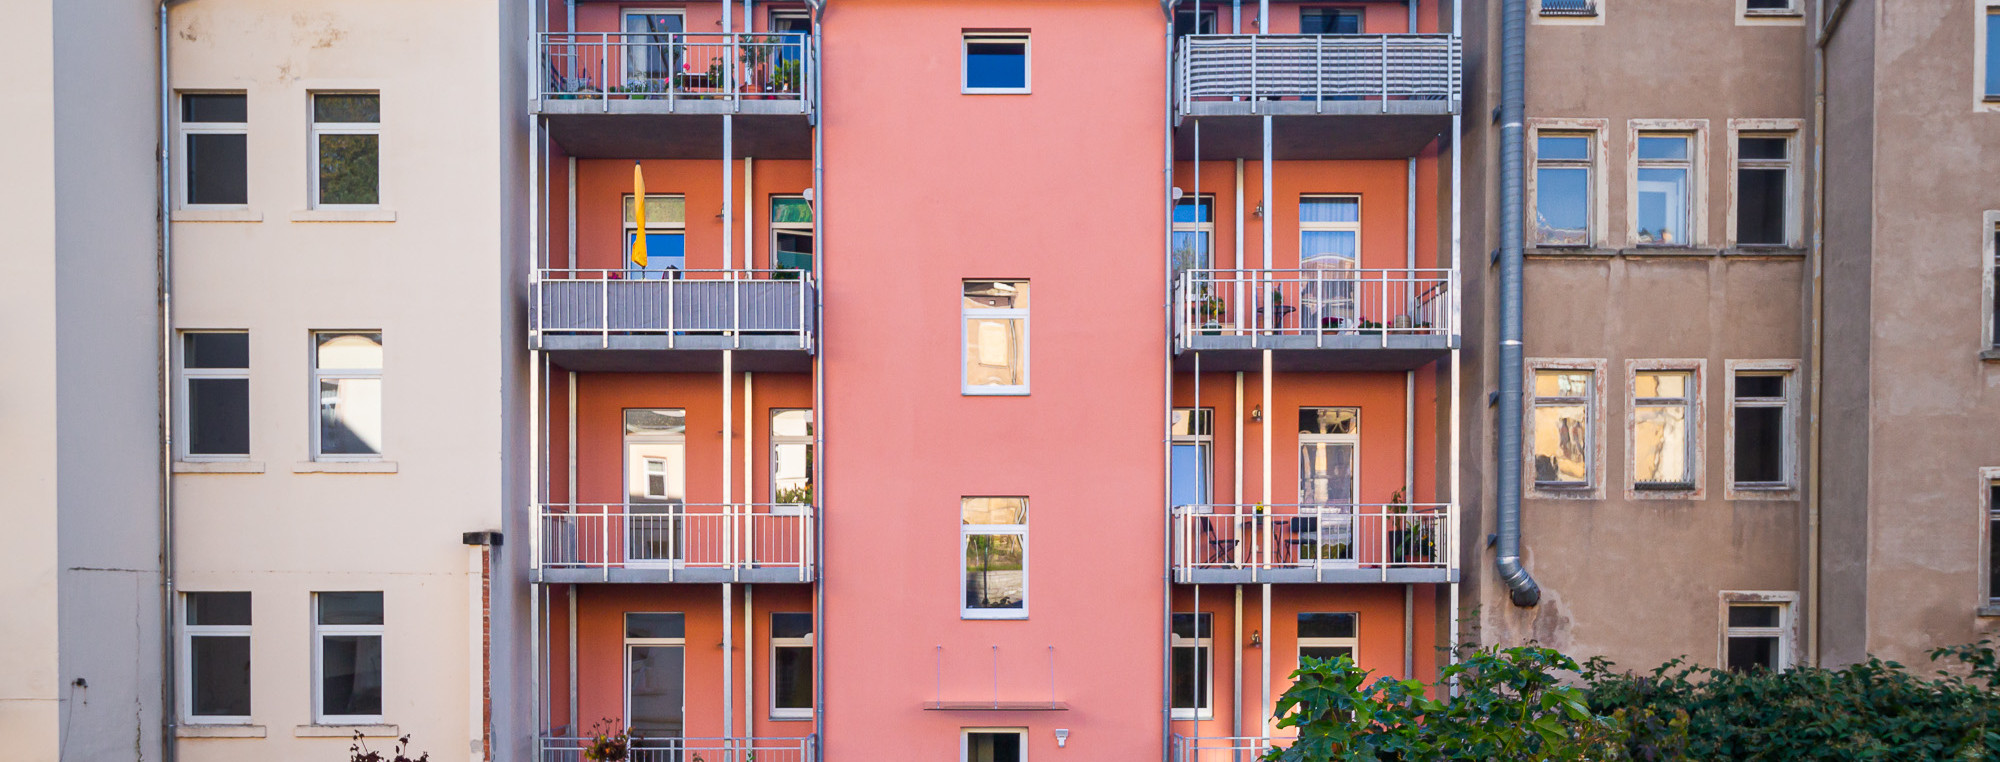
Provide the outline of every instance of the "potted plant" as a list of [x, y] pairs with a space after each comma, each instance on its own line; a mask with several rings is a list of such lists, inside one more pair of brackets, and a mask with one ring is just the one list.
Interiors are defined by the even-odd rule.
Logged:
[[802, 69], [801, 62], [796, 59], [782, 60], [774, 69], [771, 79], [771, 87], [774, 92], [792, 94], [797, 94], [801, 92], [800, 88]]
[[[775, 50], [779, 38], [766, 36], [752, 36], [744, 38], [740, 54], [742, 65], [743, 90], [747, 93], [762, 93], [768, 89], [770, 83], [766, 82], [764, 87], [760, 87], [756, 81], [758, 75], [766, 71], [766, 65]], [[749, 97], [764, 98], [760, 94]]]
[[582, 752], [582, 758], [588, 762], [624, 762], [629, 756], [631, 739], [629, 731], [607, 718], [593, 725], [590, 739]]
[[1400, 488], [1393, 493], [1389, 504], [1385, 508], [1388, 530], [1389, 562], [1394, 563], [1432, 563], [1435, 559], [1435, 547], [1431, 529], [1428, 523], [1412, 512], [1406, 498], [1406, 488]]
[[350, 762], [428, 762], [430, 758], [427, 752], [415, 757], [408, 756], [407, 751], [412, 736], [406, 735], [397, 738], [390, 756], [368, 749], [365, 743], [363, 733], [357, 730], [353, 737], [354, 741], [350, 748]]

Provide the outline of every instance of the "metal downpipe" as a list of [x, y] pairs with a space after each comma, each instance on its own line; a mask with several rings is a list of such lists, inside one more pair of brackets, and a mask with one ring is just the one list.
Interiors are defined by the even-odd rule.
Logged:
[[1496, 459], [1497, 539], [1496, 570], [1508, 589], [1515, 606], [1534, 607], [1540, 600], [1540, 588], [1522, 564], [1520, 516], [1522, 489], [1522, 389], [1524, 370], [1522, 339], [1523, 288], [1522, 279], [1524, 201], [1523, 196], [1523, 113], [1524, 105], [1526, 0], [1502, 0], [1502, 63], [1500, 173], [1501, 184], [1499, 277], [1500, 281], [1497, 454]]

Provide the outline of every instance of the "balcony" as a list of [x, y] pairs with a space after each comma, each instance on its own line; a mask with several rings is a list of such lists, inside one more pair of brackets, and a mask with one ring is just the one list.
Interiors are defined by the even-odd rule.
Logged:
[[1436, 583], [1457, 581], [1456, 509], [1448, 504], [1367, 505], [1203, 505], [1175, 507], [1172, 516], [1175, 583]]
[[537, 47], [542, 75], [530, 108], [548, 119], [551, 136], [571, 155], [581, 158], [720, 158], [722, 115], [753, 117], [735, 122], [736, 154], [775, 158], [810, 158], [810, 131], [816, 106], [817, 39], [802, 33], [541, 33]]
[[810, 274], [799, 270], [656, 270], [538, 270], [533, 289], [531, 348], [549, 352], [556, 363], [575, 371], [719, 371], [722, 350], [738, 351], [736, 370], [797, 372], [808, 370], [815, 347], [816, 288]]
[[[800, 738], [633, 738], [628, 748], [627, 762], [814, 762], [817, 758], [816, 737], [808, 736]], [[592, 741], [588, 738], [543, 736], [541, 740], [541, 762], [585, 762], [584, 751]]]
[[629, 504], [546, 504], [537, 507], [536, 580], [547, 583], [703, 583], [744, 582], [767, 583], [810, 582], [816, 577], [814, 508], [807, 504], [723, 504], [633, 503]]
[[[1358, 159], [1410, 157], [1450, 127], [1450, 117], [1461, 109], [1462, 51], [1459, 37], [1449, 34], [1332, 35], [1192, 35], [1181, 38], [1176, 63], [1176, 117], [1201, 117], [1201, 154], [1204, 159], [1258, 158], [1262, 150], [1261, 118], [1274, 116], [1273, 154], [1276, 159]], [[1192, 157], [1194, 136], [1184, 123], [1178, 139], [1181, 158]]]
[[1170, 761], [1175, 762], [1244, 762], [1248, 760], [1261, 760], [1273, 748], [1287, 748], [1296, 738], [1291, 736], [1264, 738], [1254, 736], [1234, 737], [1198, 737], [1175, 734], [1172, 738]]
[[1368, 371], [1416, 369], [1447, 355], [1458, 343], [1455, 272], [1448, 269], [1335, 269], [1277, 270], [1182, 270], [1175, 285], [1175, 350], [1179, 369], [1192, 370], [1193, 352], [1200, 352], [1202, 370], [1228, 371], [1261, 369], [1261, 350], [1272, 349], [1277, 371]]

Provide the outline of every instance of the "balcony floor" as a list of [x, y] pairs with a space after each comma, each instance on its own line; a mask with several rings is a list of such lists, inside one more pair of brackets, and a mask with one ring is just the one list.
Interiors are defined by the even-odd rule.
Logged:
[[[1391, 113], [1382, 114], [1380, 101], [1313, 102], [1309, 101], [1196, 101], [1179, 120], [1176, 136], [1176, 159], [1194, 159], [1194, 119], [1199, 116], [1202, 160], [1260, 159], [1262, 155], [1262, 117], [1248, 113], [1252, 107], [1273, 115], [1273, 159], [1283, 160], [1393, 159], [1414, 156], [1439, 136], [1450, 131], [1452, 106], [1449, 101], [1390, 101]], [[1316, 107], [1325, 109], [1325, 113], [1313, 113]]]
[[671, 103], [665, 100], [616, 100], [606, 101], [588, 100], [543, 100], [539, 113], [547, 119], [551, 138], [568, 154], [579, 158], [651, 159], [719, 159], [722, 154], [723, 114], [733, 113], [744, 118], [735, 120], [732, 150], [735, 158], [811, 159], [813, 122], [797, 101], [743, 101], [739, 112], [733, 102], [717, 100], [684, 100]]
[[[548, 352], [553, 363], [567, 370], [582, 372], [687, 372], [710, 373], [721, 371], [723, 351], [732, 348], [732, 338], [723, 336], [680, 336], [674, 338], [675, 349], [667, 349], [665, 336], [615, 336], [607, 349], [596, 336], [541, 336], [534, 347]], [[797, 373], [811, 372], [813, 354], [800, 348], [798, 337], [776, 336], [745, 336], [737, 347], [731, 364], [734, 371]]]
[[1448, 357], [1455, 343], [1450, 336], [1389, 336], [1386, 347], [1380, 336], [1325, 336], [1303, 335], [1267, 336], [1218, 336], [1196, 335], [1180, 339], [1186, 343], [1176, 355], [1175, 370], [1184, 372], [1194, 370], [1194, 356], [1199, 351], [1202, 371], [1257, 371], [1261, 369], [1263, 349], [1273, 349], [1273, 369], [1279, 372], [1357, 372], [1413, 370]]
[[1447, 583], [1459, 581], [1459, 571], [1449, 569], [1401, 568], [1384, 570], [1379, 568], [1318, 569], [1303, 566], [1294, 568], [1256, 569], [1211, 569], [1175, 570], [1175, 584], [1250, 584], [1267, 582], [1277, 584], [1350, 584], [1365, 583], [1416, 584]]

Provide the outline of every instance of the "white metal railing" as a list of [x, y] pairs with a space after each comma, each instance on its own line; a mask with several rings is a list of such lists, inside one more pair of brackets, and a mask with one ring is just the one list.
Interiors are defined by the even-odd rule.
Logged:
[[803, 108], [813, 102], [811, 69], [817, 61], [816, 39], [802, 33], [541, 33], [539, 47], [544, 69], [539, 96], [546, 99], [597, 99], [608, 112], [613, 100], [665, 100], [670, 111], [682, 100], [764, 100], [797, 102]]
[[1341, 35], [1191, 35], [1181, 38], [1177, 63], [1181, 111], [1186, 114], [1195, 101], [1250, 100], [1252, 113], [1257, 113], [1259, 100], [1311, 100], [1321, 103], [1344, 100], [1380, 101], [1385, 113], [1391, 100], [1459, 100], [1462, 71], [1460, 38], [1448, 34]]
[[676, 336], [728, 334], [740, 341], [745, 335], [797, 335], [804, 349], [812, 349], [816, 288], [810, 273], [802, 270], [692, 270], [636, 271], [608, 269], [538, 269], [533, 283], [535, 330], [542, 334], [599, 336], [601, 346], [608, 347], [613, 335], [664, 335], [671, 349]]
[[[816, 736], [798, 738], [633, 738], [628, 747], [627, 762], [815, 762], [817, 755]], [[591, 738], [543, 736], [541, 740], [541, 762], [585, 762], [583, 751], [593, 742]]]
[[635, 503], [544, 504], [537, 507], [539, 530], [538, 568], [550, 569], [659, 569], [663, 570], [714, 569], [723, 570], [774, 569], [795, 571], [800, 582], [814, 578], [814, 509], [810, 504], [764, 503], [711, 504]]
[[1339, 269], [1239, 270], [1191, 269], [1182, 271], [1176, 284], [1176, 339], [1185, 347], [1188, 337], [1198, 335], [1263, 336], [1357, 336], [1378, 338], [1384, 347], [1392, 335], [1456, 336], [1456, 273], [1449, 269]]
[[1288, 747], [1296, 738], [1289, 736], [1264, 738], [1253, 736], [1229, 737], [1213, 737], [1185, 736], [1176, 734], [1172, 737], [1171, 752], [1171, 762], [1256, 762], [1272, 749]]
[[1456, 569], [1457, 513], [1450, 504], [1417, 504], [1291, 505], [1190, 505], [1173, 508], [1174, 566], [1183, 575], [1193, 570], [1358, 569], [1385, 571], [1392, 569]]

